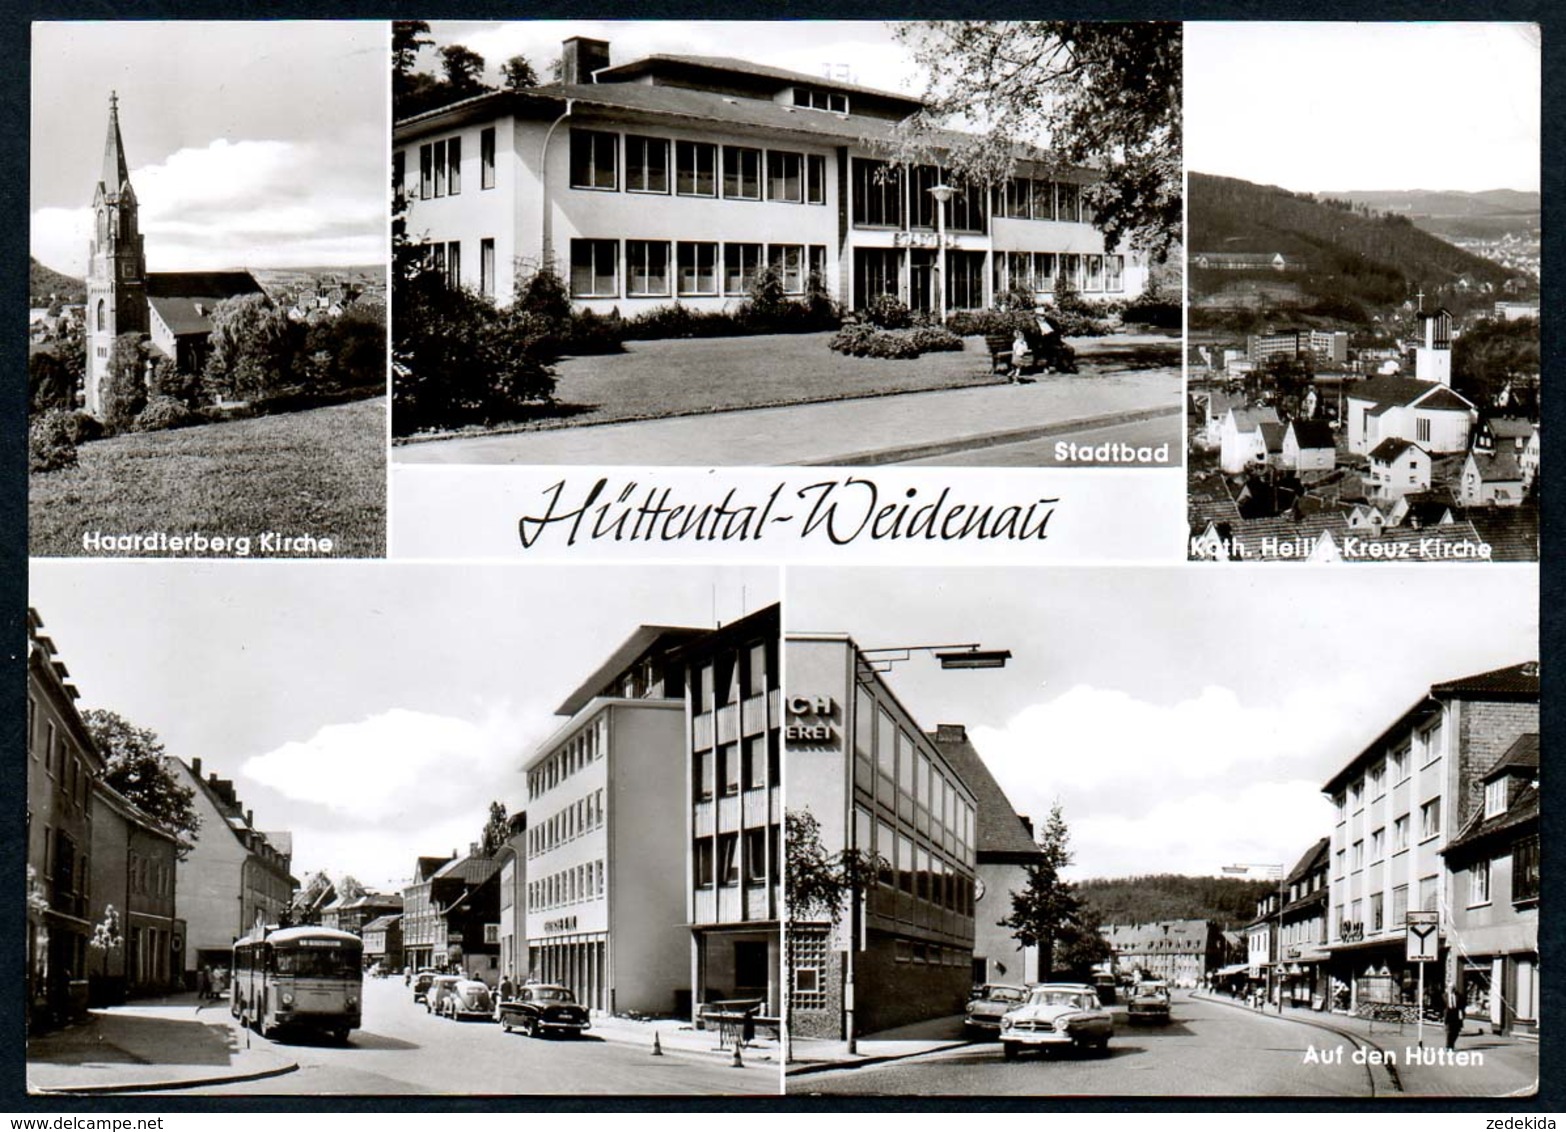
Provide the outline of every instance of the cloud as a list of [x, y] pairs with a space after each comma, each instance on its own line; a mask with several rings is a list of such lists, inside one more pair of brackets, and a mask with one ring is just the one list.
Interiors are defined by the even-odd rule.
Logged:
[[480, 723], [454, 717], [395, 709], [356, 722], [325, 725], [308, 739], [288, 743], [244, 762], [240, 773], [295, 801], [322, 807], [346, 827], [360, 830], [394, 824], [403, 847], [398, 857], [437, 850], [438, 844], [425, 851], [408, 840], [447, 820], [460, 820], [468, 831], [463, 846], [481, 829], [489, 799], [513, 802], [523, 786], [519, 771], [524, 749], [518, 737], [540, 734], [537, 722], [530, 726], [509, 709], [496, 710]]
[[1122, 691], [1078, 685], [1055, 699], [1027, 707], [1002, 726], [971, 728], [973, 742], [1019, 812], [1042, 818], [1058, 798], [1064, 804], [1080, 875], [1112, 875], [1156, 871], [1179, 871], [1209, 874], [1240, 859], [1291, 863], [1328, 827], [1320, 789], [1323, 752], [1354, 753], [1352, 692], [1325, 695], [1320, 687], [1264, 706], [1247, 705], [1230, 689], [1210, 685], [1193, 697], [1167, 704], [1147, 702]]
[[[150, 270], [194, 270], [244, 266], [263, 267], [376, 263], [385, 261], [386, 197], [376, 162], [317, 144], [286, 141], [217, 139], [204, 148], [179, 149], [162, 163], [132, 170], [131, 177], [140, 207], [139, 218]], [[54, 269], [84, 275], [93, 218], [89, 203], [77, 209], [45, 208], [32, 214], [32, 254]]]

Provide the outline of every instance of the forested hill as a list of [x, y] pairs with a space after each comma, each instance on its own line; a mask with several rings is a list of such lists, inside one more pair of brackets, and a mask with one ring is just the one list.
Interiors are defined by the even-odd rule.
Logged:
[[1276, 252], [1305, 261], [1317, 284], [1309, 289], [1318, 291], [1322, 276], [1341, 276], [1347, 293], [1368, 302], [1400, 301], [1420, 286], [1429, 293], [1466, 275], [1472, 285], [1487, 281], [1499, 287], [1511, 274], [1505, 267], [1469, 253], [1415, 227], [1405, 216], [1373, 214], [1355, 210], [1351, 202], [1316, 198], [1275, 187], [1193, 172], [1188, 180], [1190, 254], [1209, 252]]
[[1235, 929], [1254, 919], [1258, 899], [1276, 886], [1272, 881], [1162, 874], [1124, 878], [1086, 880], [1077, 884], [1077, 893], [1103, 924], [1127, 924], [1179, 919], [1211, 919], [1225, 929]]
[[60, 274], [30, 256], [30, 278], [29, 285], [30, 295], [35, 303], [45, 301], [51, 294], [65, 301], [85, 301], [85, 281]]

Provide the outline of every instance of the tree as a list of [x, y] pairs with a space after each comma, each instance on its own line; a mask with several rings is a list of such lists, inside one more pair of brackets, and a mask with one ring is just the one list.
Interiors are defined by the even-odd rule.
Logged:
[[461, 45], [450, 45], [440, 50], [443, 72], [451, 94], [456, 98], [467, 97], [487, 89], [482, 80], [485, 63], [483, 56]]
[[482, 831], [481, 850], [483, 857], [493, 857], [505, 845], [510, 835], [506, 805], [497, 800], [490, 803], [488, 819]]
[[335, 885], [337, 897], [345, 903], [358, 899], [366, 894], [365, 888], [351, 875], [344, 875]]
[[834, 854], [827, 852], [821, 843], [819, 822], [809, 810], [787, 811], [785, 818], [785, 902], [791, 917], [797, 919], [829, 918], [835, 925], [841, 918], [851, 897], [860, 895], [874, 883], [877, 871], [885, 863], [879, 855], [861, 850], [846, 848]]
[[1313, 382], [1313, 356], [1307, 353], [1302, 355], [1276, 354], [1264, 359], [1260, 367], [1247, 376], [1247, 385], [1253, 399], [1276, 407], [1284, 419], [1293, 419], [1300, 416], [1302, 403]]
[[505, 89], [516, 91], [540, 85], [536, 71], [526, 56], [516, 55], [500, 67]]
[[220, 300], [212, 313], [208, 357], [203, 375], [211, 391], [239, 400], [254, 400], [282, 390], [295, 382], [298, 357], [298, 329], [266, 294], [253, 293]]
[[92, 709], [82, 713], [83, 721], [105, 761], [104, 783], [146, 813], [165, 830], [180, 839], [176, 853], [182, 860], [198, 836], [201, 821], [194, 804], [195, 789], [181, 784], [167, 768], [163, 744], [152, 730], [137, 727], [112, 711]]
[[361, 299], [350, 306], [338, 317], [322, 319], [310, 325], [306, 333], [305, 350], [312, 363], [312, 381], [322, 387], [332, 389], [356, 389], [385, 386], [385, 311], [382, 305]]
[[1038, 946], [1040, 978], [1047, 980], [1055, 967], [1056, 949], [1069, 933], [1082, 928], [1081, 906], [1073, 885], [1059, 874], [1073, 859], [1068, 847], [1069, 831], [1064, 820], [1062, 805], [1056, 802], [1039, 837], [1040, 858], [1037, 863], [1029, 865], [1027, 886], [1020, 892], [1011, 892], [1012, 913], [997, 925], [1010, 928], [1014, 937], [1025, 947]]
[[145, 378], [145, 362], [141, 346], [144, 336], [134, 331], [118, 335], [112, 344], [106, 371], [101, 380], [99, 391], [100, 410], [104, 424], [114, 431], [128, 430], [147, 402], [147, 391]]
[[75, 407], [75, 383], [67, 367], [52, 350], [42, 349], [30, 355], [28, 360], [29, 404], [29, 413], [37, 414], [52, 408], [71, 409]]
[[[946, 167], [969, 180], [994, 185], [1009, 176], [1018, 154], [1047, 144], [1048, 158], [1064, 165], [1091, 165], [1103, 169], [1103, 178], [1083, 193], [1110, 251], [1123, 241], [1162, 262], [1182, 239], [1182, 38], [1179, 24], [1052, 21], [951, 21], [902, 24], [897, 33], [927, 72], [926, 108], [906, 124], [898, 144], [905, 153], [943, 151]], [[957, 119], [983, 131], [973, 142], [954, 147], [935, 133], [940, 123]]]

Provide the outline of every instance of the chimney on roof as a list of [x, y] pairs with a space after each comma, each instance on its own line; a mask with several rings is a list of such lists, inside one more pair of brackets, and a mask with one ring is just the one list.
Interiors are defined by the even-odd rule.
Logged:
[[964, 742], [966, 738], [965, 724], [937, 724], [936, 733], [936, 742], [941, 743], [955, 744]]
[[1027, 833], [1030, 841], [1034, 839], [1035, 835], [1035, 829], [1033, 821], [1030, 816], [1018, 814], [1018, 816]]
[[610, 66], [610, 51], [608, 42], [584, 37], [571, 37], [562, 42], [562, 66], [561, 81], [567, 85], [593, 83], [593, 71]]
[[476, 857], [480, 855], [480, 842], [475, 841], [470, 843], [470, 851], [469, 856]]
[[191, 768], [195, 777], [200, 779], [202, 771], [202, 759], [198, 756], [191, 759]]
[[253, 811], [249, 809], [245, 809], [245, 821], [247, 826], [253, 826]]

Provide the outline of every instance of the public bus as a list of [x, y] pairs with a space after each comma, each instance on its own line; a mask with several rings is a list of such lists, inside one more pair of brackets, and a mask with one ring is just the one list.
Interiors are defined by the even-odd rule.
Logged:
[[360, 1026], [362, 994], [362, 941], [351, 933], [326, 928], [306, 926], [258, 930], [233, 944], [233, 969], [230, 1010], [246, 1026], [254, 1026], [263, 1038], [284, 1027], [311, 1029], [328, 1033], [339, 1041], [346, 1041], [350, 1031]]

